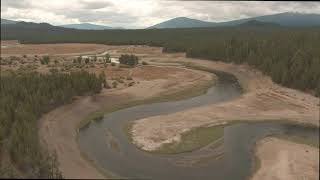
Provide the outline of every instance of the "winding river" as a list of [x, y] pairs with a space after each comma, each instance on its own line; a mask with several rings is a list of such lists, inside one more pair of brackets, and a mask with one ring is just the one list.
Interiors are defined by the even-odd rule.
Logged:
[[183, 100], [171, 102], [157, 103], [137, 106], [121, 110], [105, 115], [103, 120], [93, 122], [80, 129], [78, 139], [81, 150], [83, 152], [100, 167], [116, 174], [122, 177], [144, 179], [224, 179], [229, 180], [245, 179], [249, 177], [252, 172], [254, 161], [253, 151], [256, 141], [268, 135], [280, 135], [284, 134], [301, 136], [305, 138], [319, 138], [319, 128], [312, 128], [302, 127], [290, 124], [270, 122], [250, 123], [241, 122], [225, 126], [223, 138], [198, 150], [191, 152], [172, 155], [155, 154], [142, 151], [132, 144], [125, 133], [124, 128], [128, 123], [135, 120], [152, 116], [178, 112], [186, 109], [230, 100], [239, 96], [242, 94], [242, 90], [237, 80], [233, 75], [218, 71], [213, 72], [218, 76], [219, 80], [213, 87], [209, 88], [205, 94], [195, 97]]

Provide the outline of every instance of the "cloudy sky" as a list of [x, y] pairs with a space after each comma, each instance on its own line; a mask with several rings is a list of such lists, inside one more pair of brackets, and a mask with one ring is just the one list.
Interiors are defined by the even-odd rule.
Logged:
[[56, 25], [75, 23], [82, 23], [87, 22], [115, 27], [136, 28], [144, 28], [175, 17], [187, 17], [201, 20], [218, 22], [256, 16], [285, 12], [320, 13], [320, 2], [255, 2], [245, 1], [241, 2], [237, 1], [194, 1], [136, 0], [1, 0], [1, 18], [37, 22], [47, 22]]

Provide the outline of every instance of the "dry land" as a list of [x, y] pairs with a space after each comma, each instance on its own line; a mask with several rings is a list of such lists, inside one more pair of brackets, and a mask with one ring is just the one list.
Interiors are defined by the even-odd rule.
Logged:
[[257, 157], [260, 161], [260, 169], [253, 175], [252, 179], [256, 180], [315, 180], [319, 179], [319, 148], [312, 147], [307, 145], [299, 144], [292, 142], [275, 138], [266, 138], [257, 143], [257, 149], [256, 153]]

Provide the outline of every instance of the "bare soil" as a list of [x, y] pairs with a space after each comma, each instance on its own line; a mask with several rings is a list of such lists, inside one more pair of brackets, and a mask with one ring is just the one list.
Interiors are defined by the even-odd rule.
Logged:
[[[149, 55], [150, 52], [159, 54], [163, 50], [160, 48], [155, 48], [144, 46], [137, 46], [133, 45], [127, 46], [117, 46], [98, 44], [71, 43], [51, 44], [21, 44], [17, 41], [1, 41], [1, 57], [12, 56], [12, 55], [16, 56], [29, 55], [63, 55], [67, 56], [76, 55], [99, 54], [107, 50], [114, 54], [119, 53], [125, 53], [132, 54], [130, 53], [140, 54], [141, 56], [145, 55]], [[147, 53], [145, 50], [147, 47]]]
[[74, 44], [76, 43], [68, 44], [40, 44], [42, 45], [36, 44], [29, 44], [27, 45], [23, 44], [5, 43], [1, 42], [2, 45], [7, 44], [9, 45], [5, 48], [1, 48], [1, 56], [5, 56], [16, 55], [16, 56], [23, 55], [59, 55], [75, 53], [75, 54], [90, 53], [98, 53], [104, 50], [105, 49], [105, 45], [95, 44]]
[[257, 143], [257, 149], [256, 154], [260, 162], [260, 169], [253, 175], [252, 180], [307, 180], [319, 180], [319, 149], [311, 146], [300, 144], [295, 143], [275, 138], [266, 138]]

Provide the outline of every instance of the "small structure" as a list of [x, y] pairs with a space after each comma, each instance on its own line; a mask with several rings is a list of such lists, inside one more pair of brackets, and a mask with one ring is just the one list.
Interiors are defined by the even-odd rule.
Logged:
[[120, 58], [116, 58], [112, 57], [109, 59], [111, 59], [111, 63], [113, 63], [120, 64], [119, 59]]

